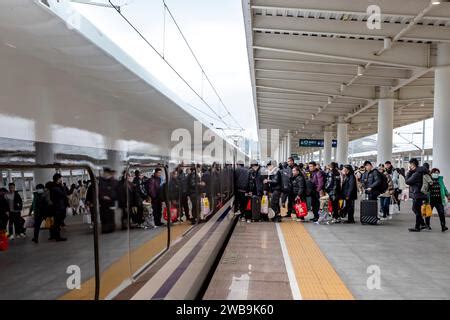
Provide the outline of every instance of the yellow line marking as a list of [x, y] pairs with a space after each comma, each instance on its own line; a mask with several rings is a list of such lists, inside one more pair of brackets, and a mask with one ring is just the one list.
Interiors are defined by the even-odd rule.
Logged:
[[[111, 292], [138, 270], [159, 253], [166, 248], [167, 240], [167, 232], [164, 230], [156, 236], [134, 250], [124, 255], [114, 262], [101, 274], [100, 295], [99, 299], [104, 299]], [[81, 284], [80, 290], [71, 290], [59, 298], [59, 300], [90, 300], [94, 299], [95, 285], [95, 277], [91, 277], [90, 279]], [[171, 238], [177, 240], [191, 225], [187, 223], [184, 223], [171, 226]]]
[[311, 236], [302, 223], [291, 221], [285, 219], [281, 226], [292, 264], [294, 268], [297, 281], [300, 288], [301, 295], [304, 300], [354, 300], [353, 296], [349, 290]]

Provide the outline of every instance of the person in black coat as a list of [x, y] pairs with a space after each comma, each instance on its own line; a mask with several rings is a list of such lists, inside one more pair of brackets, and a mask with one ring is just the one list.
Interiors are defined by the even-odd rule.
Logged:
[[247, 203], [247, 199], [245, 195], [248, 189], [248, 184], [249, 170], [244, 167], [244, 163], [241, 161], [237, 163], [234, 175], [235, 176], [234, 180], [235, 186], [235, 196], [236, 194], [234, 211], [241, 214], [245, 212], [246, 207]]
[[361, 181], [364, 186], [365, 191], [368, 196], [368, 200], [377, 200], [379, 195], [386, 190], [381, 191], [382, 184], [381, 175], [377, 169], [373, 167], [371, 161], [365, 161], [364, 166], [366, 170], [361, 179]]
[[427, 195], [423, 194], [421, 190], [423, 182], [423, 176], [429, 173], [428, 169], [422, 166], [419, 166], [418, 159], [412, 158], [409, 162], [409, 170], [405, 180], [406, 184], [409, 185], [410, 193], [413, 200], [413, 204], [412, 209], [416, 216], [416, 220], [415, 227], [408, 230], [414, 232], [419, 232], [423, 229], [427, 228], [424, 220], [422, 216], [421, 209], [422, 205], [427, 198]]
[[343, 223], [355, 224], [354, 216], [355, 206], [355, 201], [357, 198], [357, 186], [355, 174], [353, 168], [349, 165], [345, 165], [342, 171], [343, 175], [343, 182], [342, 186], [341, 197], [345, 202], [343, 210], [347, 216], [347, 220]]
[[179, 214], [180, 220], [183, 215], [185, 215], [187, 220], [191, 220], [191, 216], [189, 211], [188, 196], [188, 191], [187, 176], [183, 169], [182, 165], [177, 168], [178, 173], [177, 176], [177, 182], [179, 190], [179, 194], [180, 212]]
[[50, 236], [49, 240], [66, 241], [67, 239], [61, 237], [60, 232], [63, 221], [66, 214], [66, 209], [68, 206], [68, 200], [66, 192], [62, 182], [62, 178], [61, 174], [57, 173], [53, 177], [53, 183], [50, 185], [48, 185], [50, 189], [50, 198], [52, 205], [53, 220], [53, 224], [50, 230]]
[[109, 168], [103, 168], [103, 176], [99, 178], [98, 195], [100, 213], [100, 217], [102, 228], [102, 233], [110, 233], [115, 231], [115, 213], [113, 208], [117, 199], [118, 184], [114, 176], [115, 171]]
[[265, 185], [265, 189], [269, 192], [270, 198], [269, 202], [272, 210], [275, 212], [275, 216], [271, 221], [277, 222], [281, 222], [280, 208], [281, 186], [281, 171], [279, 170], [275, 161], [272, 160], [267, 163], [267, 178], [263, 182]]
[[189, 197], [191, 201], [192, 205], [192, 216], [191, 223], [194, 224], [196, 223], [198, 218], [199, 218], [200, 202], [199, 194], [200, 190], [200, 183], [201, 181], [196, 166], [192, 166], [190, 169], [190, 172], [187, 177], [187, 185]]

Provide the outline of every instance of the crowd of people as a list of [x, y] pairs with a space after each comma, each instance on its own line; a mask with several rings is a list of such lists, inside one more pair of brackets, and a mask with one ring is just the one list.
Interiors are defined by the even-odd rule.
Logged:
[[[296, 214], [298, 221], [304, 221], [309, 211], [313, 216], [308, 220], [318, 224], [355, 223], [355, 202], [358, 198], [379, 201], [379, 220], [391, 220], [393, 211], [400, 211], [401, 201], [412, 197], [412, 210], [416, 217], [415, 225], [409, 231], [418, 232], [425, 229], [431, 230], [431, 215], [423, 215], [425, 205], [436, 210], [439, 216], [442, 232], [446, 231], [445, 211], [448, 207], [449, 194], [438, 168], [431, 169], [426, 162], [421, 167], [417, 159], [410, 159], [408, 173], [402, 168], [394, 168], [390, 160], [375, 167], [369, 160], [359, 168], [332, 162], [323, 168], [313, 160], [307, 164], [296, 164], [292, 157], [285, 162], [278, 165], [273, 160], [262, 166], [256, 161], [251, 161], [250, 168], [238, 162], [234, 171], [234, 181], [232, 165], [227, 164], [222, 168], [215, 164], [211, 166], [193, 165], [189, 166], [179, 165], [170, 172], [168, 179], [164, 176], [162, 168], [155, 168], [150, 177], [137, 170], [131, 174], [125, 170], [117, 181], [116, 172], [109, 168], [104, 168], [102, 176], [98, 180], [98, 203], [102, 234], [116, 231], [115, 209], [120, 208], [122, 229], [137, 227], [147, 229], [163, 225], [163, 208], [168, 206], [172, 216], [171, 222], [188, 221], [194, 224], [205, 218], [202, 214], [206, 202], [206, 214], [223, 205], [224, 201], [231, 197], [233, 186], [235, 198], [234, 212], [247, 222], [263, 220], [281, 222], [283, 217], [281, 208], [285, 208], [286, 218]], [[36, 186], [29, 214], [33, 217], [34, 231], [32, 241], [38, 243], [42, 223], [48, 225], [50, 235], [49, 240], [66, 241], [61, 235], [61, 229], [64, 225], [68, 209], [74, 214], [90, 215], [95, 204], [93, 185], [90, 181], [80, 181], [69, 188], [63, 181], [61, 174], [55, 173], [51, 181]], [[26, 237], [25, 221], [22, 215], [23, 201], [13, 182], [7, 188], [0, 188], [0, 231], [8, 232], [10, 240]], [[253, 202], [261, 203], [262, 198], [266, 209], [254, 214]], [[306, 214], [298, 215], [299, 207], [307, 208]]]
[[[163, 209], [166, 205], [166, 198], [172, 215], [171, 222], [183, 222], [188, 221], [193, 224], [204, 217], [200, 214], [202, 199], [209, 198], [210, 207], [220, 207], [225, 199], [232, 195], [232, 165], [226, 165], [223, 170], [216, 164], [209, 166], [194, 165], [186, 166], [182, 164], [171, 170], [168, 182], [163, 172], [163, 168], [154, 168], [150, 176], [136, 169], [132, 174], [124, 170], [119, 179], [116, 179], [116, 171], [107, 167], [103, 168], [102, 174], [98, 179], [98, 206], [102, 233], [110, 233], [116, 230], [116, 209], [120, 209], [122, 231], [131, 228], [141, 228], [145, 229], [154, 228], [164, 225], [163, 219]], [[74, 215], [81, 214], [87, 217], [88, 224], [92, 224], [91, 213], [95, 204], [93, 184], [89, 181], [79, 181], [69, 187], [64, 183], [61, 174], [55, 173], [51, 182], [45, 184], [37, 184], [27, 218], [32, 217], [34, 231], [32, 241], [38, 244], [41, 227], [46, 225], [50, 234], [49, 240], [64, 241], [68, 239], [61, 236], [61, 228], [65, 226], [65, 220], [68, 212]], [[9, 190], [4, 188], [0, 189], [0, 231], [7, 232], [9, 240], [26, 237], [27, 222], [22, 216], [24, 204], [19, 192], [15, 190], [15, 183], [9, 183]], [[207, 212], [212, 211], [209, 207]]]
[[[411, 197], [413, 201], [412, 209], [416, 217], [416, 225], [409, 231], [416, 232], [426, 229], [431, 230], [431, 216], [423, 217], [423, 205], [429, 205], [438, 212], [442, 232], [446, 231], [445, 212], [449, 194], [439, 170], [435, 168], [431, 170], [427, 163], [420, 167], [418, 160], [414, 158], [410, 160], [408, 173], [402, 168], [395, 168], [389, 160], [375, 167], [370, 161], [365, 161], [364, 165], [358, 168], [350, 165], [343, 165], [333, 162], [322, 168], [314, 160], [305, 165], [301, 163], [296, 164], [293, 158], [288, 158], [287, 162], [281, 163], [277, 166], [276, 161], [270, 161], [263, 167], [256, 161], [252, 161], [249, 168], [245, 167], [243, 163], [238, 163], [235, 173], [235, 193], [236, 199], [235, 210], [238, 215], [242, 215], [241, 219], [250, 222], [260, 220], [282, 222], [281, 208], [287, 208], [285, 217], [290, 217], [295, 214], [294, 209], [295, 204], [304, 202], [313, 216], [309, 221], [319, 224], [323, 222], [355, 224], [355, 202], [358, 198], [358, 193], [362, 200], [376, 200], [379, 204], [379, 220], [392, 220], [392, 213], [400, 211], [401, 201]], [[261, 214], [257, 219], [251, 207], [253, 203], [258, 203], [251, 199], [267, 197], [269, 201], [270, 210]], [[301, 215], [296, 220], [305, 222], [305, 216]], [[328, 214], [331, 219], [326, 219]]]

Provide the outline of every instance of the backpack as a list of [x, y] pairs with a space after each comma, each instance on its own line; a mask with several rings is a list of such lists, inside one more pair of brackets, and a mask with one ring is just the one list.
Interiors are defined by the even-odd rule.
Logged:
[[431, 186], [433, 183], [433, 181], [430, 175], [428, 174], [424, 174], [423, 177], [422, 185], [421, 189], [421, 193], [428, 195], [429, 191], [430, 193]]

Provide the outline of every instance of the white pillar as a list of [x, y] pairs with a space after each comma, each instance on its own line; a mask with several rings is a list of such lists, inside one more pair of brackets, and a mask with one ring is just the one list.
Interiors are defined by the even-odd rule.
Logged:
[[337, 126], [337, 142], [336, 161], [340, 164], [347, 164], [348, 162], [348, 123], [346, 123], [343, 117], [340, 117]]
[[331, 163], [332, 153], [332, 133], [331, 128], [325, 128], [324, 135], [324, 151], [323, 149], [324, 158], [323, 162], [324, 166], [325, 166]]
[[450, 133], [450, 44], [444, 43], [438, 44], [437, 55], [437, 67], [435, 71], [435, 80], [434, 115], [434, 125], [433, 148], [433, 167], [439, 168], [442, 176], [447, 180], [447, 185], [450, 178], [450, 145], [449, 141]]
[[290, 131], [287, 135], [287, 154], [286, 161], [289, 156], [290, 158], [292, 153], [291, 150], [291, 134]]
[[318, 159], [319, 164], [322, 164], [322, 152], [323, 154], [322, 149], [319, 149], [319, 161]]
[[380, 87], [380, 98], [378, 102], [378, 127], [377, 150], [377, 164], [384, 163], [389, 160], [392, 161], [393, 132], [394, 120], [394, 100], [392, 94], [387, 87]]

